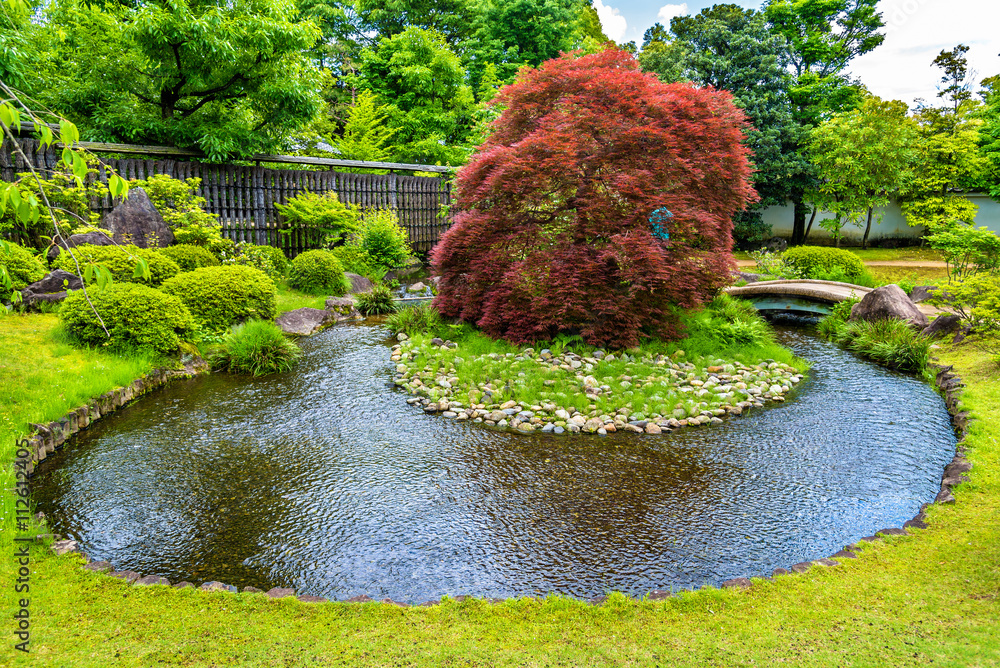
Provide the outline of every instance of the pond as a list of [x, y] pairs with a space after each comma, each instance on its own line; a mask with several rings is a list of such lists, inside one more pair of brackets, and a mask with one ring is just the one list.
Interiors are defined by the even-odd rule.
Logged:
[[416, 603], [446, 595], [501, 597], [555, 593], [587, 598], [615, 590], [638, 596], [651, 590], [716, 585], [731, 577], [771, 574], [772, 569], [826, 556], [884, 527], [900, 526], [937, 494], [942, 470], [954, 454], [955, 438], [943, 400], [919, 380], [879, 368], [821, 340], [806, 328], [778, 327], [780, 341], [814, 364], [808, 377], [786, 403], [751, 411], [715, 427], [690, 428], [663, 435], [612, 434], [606, 437], [514, 433], [425, 414], [392, 386], [393, 370], [384, 327], [337, 326], [303, 342], [304, 360], [291, 374], [258, 379], [219, 374], [173, 383], [90, 427], [41, 466], [34, 479], [34, 496], [54, 531], [77, 540], [85, 553], [125, 569], [199, 583], [213, 579], [242, 587], [290, 586], [299, 592], [341, 599], [361, 594]]

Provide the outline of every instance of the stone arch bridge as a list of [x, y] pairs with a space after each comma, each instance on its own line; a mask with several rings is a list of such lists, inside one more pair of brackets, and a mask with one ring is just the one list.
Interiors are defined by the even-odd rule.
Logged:
[[744, 286], [731, 286], [724, 289], [727, 294], [744, 299], [752, 303], [760, 311], [766, 313], [780, 312], [802, 315], [826, 315], [830, 313], [832, 306], [851, 297], [853, 293], [859, 300], [873, 289], [841, 282], [805, 279], [790, 279], [755, 282]]

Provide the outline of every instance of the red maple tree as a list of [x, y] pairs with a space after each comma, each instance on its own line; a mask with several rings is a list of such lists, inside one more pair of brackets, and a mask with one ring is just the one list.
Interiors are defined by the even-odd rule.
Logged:
[[[431, 254], [433, 270], [441, 277], [435, 306], [441, 314], [473, 323], [490, 335], [519, 343], [550, 339], [561, 332], [580, 333], [588, 343], [618, 348], [636, 345], [644, 335], [675, 339], [680, 333], [673, 305], [689, 309], [710, 300], [729, 279], [732, 267], [732, 215], [757, 197], [749, 181], [748, 150], [741, 144], [746, 120], [727, 92], [659, 82], [654, 75], [642, 73], [635, 59], [625, 52], [611, 49], [592, 55], [568, 54], [523, 73], [494, 100], [504, 108], [490, 137], [457, 176], [455, 221]], [[670, 210], [667, 241], [654, 235], [649, 216], [660, 207]]]

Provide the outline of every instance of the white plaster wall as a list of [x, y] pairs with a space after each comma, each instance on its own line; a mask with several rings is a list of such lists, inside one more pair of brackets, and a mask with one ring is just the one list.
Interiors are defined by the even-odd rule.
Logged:
[[[876, 213], [882, 215], [881, 222], [873, 221], [870, 242], [881, 238], [911, 238], [915, 240], [923, 234], [923, 227], [913, 228], [908, 226], [897, 204], [893, 203], [887, 207], [877, 209]], [[996, 233], [1000, 234], [1000, 202], [995, 201], [985, 194], [972, 194], [967, 196], [979, 207], [975, 222], [976, 226], [984, 226]], [[773, 235], [785, 238], [791, 238], [793, 223], [793, 208], [790, 203], [783, 206], [771, 206], [763, 212], [764, 223], [771, 224]], [[817, 216], [807, 241], [832, 243], [828, 232], [818, 225], [823, 218], [833, 218], [832, 214], [821, 211]], [[841, 229], [844, 239], [843, 243], [852, 244], [860, 244], [865, 229], [848, 224]]]

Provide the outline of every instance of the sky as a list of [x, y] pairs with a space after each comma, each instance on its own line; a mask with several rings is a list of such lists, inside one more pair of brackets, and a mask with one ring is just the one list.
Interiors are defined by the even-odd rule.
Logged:
[[[884, 43], [872, 52], [851, 62], [850, 73], [862, 81], [872, 93], [882, 98], [901, 100], [912, 106], [918, 97], [934, 104], [941, 72], [931, 64], [936, 55], [961, 43], [970, 47], [967, 57], [971, 68], [977, 72], [977, 80], [1000, 73], [1000, 0], [880, 0], [878, 7], [883, 14], [886, 38]], [[665, 3], [661, 0], [592, 0], [606, 35], [619, 43], [634, 40], [641, 45], [643, 32], [658, 21], [669, 27], [669, 19], [674, 16], [696, 13], [717, 2], [710, 0], [689, 0], [683, 3]], [[743, 7], [759, 9], [762, 1], [728, 0]]]

